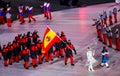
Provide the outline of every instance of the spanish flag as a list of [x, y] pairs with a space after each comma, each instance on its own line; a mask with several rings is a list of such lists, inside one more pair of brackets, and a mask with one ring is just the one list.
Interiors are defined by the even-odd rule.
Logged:
[[53, 45], [58, 39], [58, 37], [54, 31], [51, 30], [53, 29], [51, 29], [48, 27], [47, 27], [44, 34], [43, 41], [42, 52], [43, 54], [47, 53], [51, 46], [53, 46]]

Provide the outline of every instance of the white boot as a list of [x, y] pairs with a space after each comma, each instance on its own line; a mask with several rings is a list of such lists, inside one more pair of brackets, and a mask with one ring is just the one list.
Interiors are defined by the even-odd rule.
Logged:
[[108, 69], [109, 67], [108, 63], [105, 63], [105, 65]]

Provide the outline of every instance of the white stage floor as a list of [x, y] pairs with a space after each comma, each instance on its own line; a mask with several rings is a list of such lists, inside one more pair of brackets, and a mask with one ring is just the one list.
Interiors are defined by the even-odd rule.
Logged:
[[[95, 72], [91, 73], [90, 71], [89, 73], [85, 64], [86, 62], [86, 50], [87, 46], [91, 46], [92, 48], [96, 50], [96, 58], [98, 61], [98, 62], [102, 61], [100, 59], [101, 55], [100, 53], [102, 50], [103, 44], [97, 40], [96, 35], [96, 30], [94, 26], [91, 25], [94, 23], [93, 19], [97, 18], [99, 14], [103, 12], [103, 10], [107, 10], [107, 11], [112, 8], [115, 4], [113, 3], [109, 3], [107, 4], [103, 4], [91, 6], [77, 8], [66, 10], [59, 11], [55, 12], [52, 13], [53, 17], [53, 19], [51, 20], [47, 20], [42, 16], [44, 15], [39, 15], [35, 16], [36, 20], [37, 20], [36, 22], [28, 23], [28, 19], [24, 19], [26, 20], [25, 24], [21, 25], [20, 26], [19, 21], [14, 21], [12, 25], [12, 27], [7, 27], [7, 25], [1, 25], [0, 28], [0, 41], [2, 44], [7, 44], [8, 41], [12, 41], [15, 36], [20, 33], [26, 33], [29, 31], [39, 30], [38, 31], [39, 35], [41, 40], [42, 40], [44, 32], [47, 26], [49, 26], [53, 31], [58, 32], [64, 31], [67, 37], [68, 40], [69, 38], [74, 45], [78, 53], [78, 55], [74, 55], [75, 62], [75, 66], [72, 66], [69, 64], [65, 66], [64, 64], [64, 60], [61, 60], [55, 63], [51, 64], [52, 62], [46, 62], [40, 65], [36, 68], [30, 67], [29, 70], [24, 69], [22, 60], [20, 63], [13, 63], [13, 65], [9, 65], [8, 67], [4, 67], [3, 64], [3, 60], [0, 60], [0, 76], [120, 76], [120, 52], [117, 52], [113, 49], [108, 48], [110, 52], [110, 60], [109, 65], [110, 63], [110, 67], [109, 69], [104, 67], [102, 68], [97, 68], [96, 67]], [[55, 58], [53, 62], [54, 62], [60, 59]], [[83, 60], [80, 59], [80, 56], [82, 56]]]

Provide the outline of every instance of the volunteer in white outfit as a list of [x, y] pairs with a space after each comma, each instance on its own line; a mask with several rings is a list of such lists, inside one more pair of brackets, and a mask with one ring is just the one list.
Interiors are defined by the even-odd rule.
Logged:
[[93, 66], [95, 62], [96, 63], [97, 62], [95, 58], [94, 57], [94, 53], [90, 47], [87, 48], [87, 54], [86, 52], [87, 56], [87, 61], [88, 67], [88, 71], [93, 72], [94, 72]]

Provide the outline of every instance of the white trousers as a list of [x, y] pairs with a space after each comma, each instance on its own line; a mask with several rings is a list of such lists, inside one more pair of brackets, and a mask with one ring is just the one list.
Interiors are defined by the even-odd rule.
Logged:
[[107, 67], [110, 65], [107, 63], [101, 63], [101, 66], [105, 66], [104, 65]]

